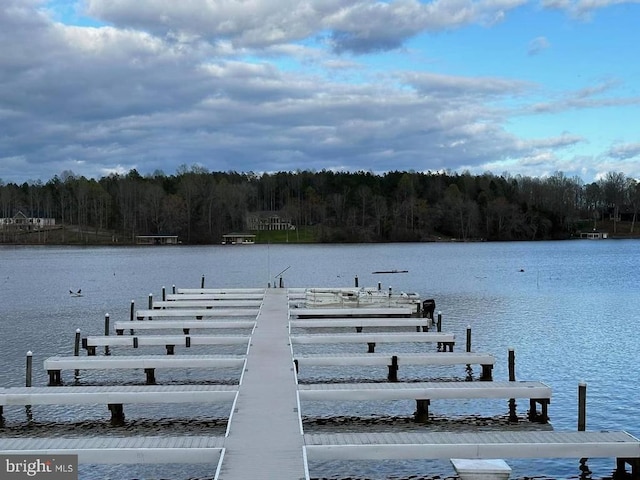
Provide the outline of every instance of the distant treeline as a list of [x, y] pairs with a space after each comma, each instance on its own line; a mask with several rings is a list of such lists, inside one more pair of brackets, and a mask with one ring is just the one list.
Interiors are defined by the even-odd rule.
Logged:
[[114, 174], [95, 180], [65, 172], [47, 182], [27, 182], [21, 185], [0, 182], [0, 217], [8, 218], [21, 211], [28, 217], [55, 218], [58, 225], [74, 226], [79, 232], [112, 232], [113, 238], [132, 243], [136, 235], [159, 234], [178, 235], [183, 243], [196, 244], [219, 243], [224, 233], [247, 231], [246, 218], [251, 215], [272, 213], [291, 221], [298, 231], [311, 232], [314, 240], [320, 242], [375, 242], [428, 241], [446, 238], [465, 240], [531, 240], [567, 238], [580, 229], [591, 228], [602, 220], [619, 219], [622, 212], [630, 218], [632, 231], [640, 201], [640, 183], [620, 173], [610, 172], [598, 182], [584, 184], [578, 177], [569, 178], [560, 172], [544, 178], [489, 174], [425, 173], [395, 171], [379, 175], [368, 172], [299, 171], [263, 174], [228, 172], [210, 172], [200, 167], [182, 167], [172, 176], [160, 172], [142, 177], [135, 169], [124, 175]]

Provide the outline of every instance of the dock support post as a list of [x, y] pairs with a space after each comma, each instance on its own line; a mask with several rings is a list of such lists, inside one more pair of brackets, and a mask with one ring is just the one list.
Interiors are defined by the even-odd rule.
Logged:
[[511, 346], [508, 350], [508, 365], [509, 377], [509, 381], [516, 381], [515, 370], [515, 354], [514, 350]]
[[391, 382], [397, 382], [398, 380], [397, 374], [398, 370], [398, 357], [394, 355], [391, 360], [392, 360], [391, 365], [388, 365], [388, 381]]
[[[508, 350], [508, 361], [509, 381], [516, 382], [515, 371], [515, 354], [514, 349], [510, 347]], [[518, 419], [516, 411], [516, 407], [517, 407], [515, 399], [511, 398], [513, 399], [509, 399], [509, 421], [514, 423], [518, 423]]]
[[294, 363], [296, 375], [297, 374], [299, 373], [299, 364], [298, 359], [294, 359]]
[[[130, 321], [133, 322], [134, 320], [134, 316], [135, 304], [134, 300], [131, 300], [130, 311]], [[130, 334], [132, 335], [134, 334], [134, 330], [132, 329], [130, 329]], [[123, 333], [118, 333], [121, 334]]]
[[166, 349], [167, 355], [174, 355], [174, 351], [175, 345], [166, 345]]
[[[148, 295], [148, 308], [150, 311], [153, 307], [153, 295], [154, 294], [150, 293]], [[152, 317], [150, 316], [149, 315], [148, 320], [152, 320]]]
[[124, 413], [123, 404], [108, 404], [108, 407], [111, 413], [111, 424], [114, 426], [120, 426], [124, 424], [125, 418]]
[[482, 381], [491, 381], [492, 379], [492, 373], [493, 365], [487, 364], [485, 365], [481, 365], [482, 369], [482, 371], [480, 379]]
[[581, 381], [578, 386], [578, 422], [577, 427], [578, 431], [586, 431], [586, 382]]
[[[32, 362], [33, 358], [32, 351], [28, 351], [26, 359], [26, 366], [25, 387], [32, 387]], [[32, 419], [32, 414], [31, 405], [25, 405], [25, 410], [28, 420], [31, 421]], [[0, 418], [2, 414], [2, 410], [0, 408]]]
[[[466, 329], [466, 352], [469, 353], [471, 352], [471, 338], [472, 340], [471, 331], [471, 327], [469, 324]], [[466, 380], [468, 381], [472, 381], [473, 379], [473, 370], [471, 364], [466, 364], [465, 370], [467, 375]]]
[[[616, 470], [614, 471], [613, 478], [615, 480], [619, 479], [621, 480], [625, 480], [629, 479], [636, 480], [640, 479], [640, 458], [616, 458]], [[631, 468], [631, 474], [630, 477], [626, 471], [626, 466], [627, 462]]]
[[[107, 312], [105, 315], [104, 322], [104, 334], [105, 336], [109, 336], [110, 324], [110, 316]], [[104, 348], [105, 355], [110, 355], [110, 350], [108, 345], [105, 345], [105, 350]]]
[[25, 386], [27, 387], [31, 387], [32, 385], [32, 361], [33, 359], [32, 354], [33, 356], [32, 351], [28, 351], [26, 355], [26, 367]]
[[49, 380], [49, 386], [57, 386], [62, 385], [61, 372], [61, 370], [48, 370]]
[[156, 384], [155, 375], [155, 369], [153, 368], [145, 368], [146, 379], [146, 383], [149, 385], [154, 385]]
[[176, 287], [174, 283], [172, 286], [172, 293], [175, 294], [176, 294]]
[[416, 411], [414, 416], [416, 422], [421, 423], [427, 423], [429, 419], [429, 411], [430, 399], [416, 399]]
[[354, 279], [354, 283], [356, 288], [358, 288], [359, 284], [358, 276], [356, 275]]
[[[75, 333], [74, 352], [74, 356], [79, 356], [80, 347], [81, 339], [81, 330], [78, 328]], [[79, 370], [75, 368], [74, 374], [76, 378], [79, 376]]]
[[368, 353], [375, 353], [375, 349], [376, 343], [374, 342], [368, 342]]
[[166, 290], [165, 286], [162, 286], [162, 301], [166, 301]]
[[[442, 315], [440, 311], [439, 311], [437, 315], [436, 329], [437, 333], [442, 331]], [[446, 351], [446, 349], [443, 343], [438, 341], [437, 346], [437, 351]]]
[[199, 288], [204, 289], [205, 281], [205, 277], [206, 276], [202, 275], [201, 280], [201, 287]]

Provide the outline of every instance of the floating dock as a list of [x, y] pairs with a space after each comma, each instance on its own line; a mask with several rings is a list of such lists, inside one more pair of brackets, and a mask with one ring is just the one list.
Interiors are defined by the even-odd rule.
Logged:
[[[310, 478], [308, 460], [319, 460], [437, 458], [450, 459], [611, 457], [616, 459], [619, 472], [630, 464], [633, 479], [640, 480], [640, 441], [625, 432], [522, 432], [423, 433], [305, 434], [303, 427], [304, 402], [316, 399], [344, 400], [410, 398], [420, 401], [455, 398], [527, 398], [548, 405], [552, 389], [540, 382], [459, 382], [306, 385], [298, 385], [295, 363], [333, 364], [338, 356], [296, 356], [295, 341], [305, 337], [289, 335], [289, 321], [292, 316], [316, 316], [313, 312], [288, 308], [287, 290], [281, 289], [248, 290], [243, 293], [265, 296], [255, 321], [246, 355], [231, 359], [184, 355], [69, 357], [48, 359], [44, 366], [49, 370], [88, 368], [175, 368], [181, 367], [216, 368], [228, 361], [241, 369], [238, 384], [225, 389], [211, 388], [211, 402], [233, 399], [226, 434], [220, 437], [195, 436], [103, 437], [75, 439], [47, 438], [0, 438], [0, 453], [77, 453], [80, 463], [212, 463], [211, 475], [217, 480], [273, 479], [297, 480]], [[153, 400], [166, 393], [166, 403], [188, 401], [191, 388], [194, 401], [204, 401], [207, 394], [202, 388], [175, 386], [171, 396], [159, 386], [140, 385], [127, 392], [118, 386], [100, 394], [97, 386], [87, 401], [105, 401], [120, 405]], [[28, 387], [10, 400], [19, 404], [43, 402], [82, 403], [83, 387]], [[399, 354], [400, 363], [430, 364], [439, 360], [444, 364], [464, 362], [493, 365], [493, 356], [464, 356], [442, 352], [413, 357]], [[406, 312], [365, 309], [360, 312], [320, 312], [323, 320], [359, 316], [369, 318], [404, 317]], [[362, 365], [388, 361], [389, 357], [373, 354], [338, 357], [342, 365]], [[161, 327], [166, 320], [119, 322], [116, 327], [124, 335], [115, 338], [131, 338], [123, 333], [141, 324]], [[415, 338], [454, 341], [454, 334], [427, 332], [408, 335], [402, 340], [412, 342]], [[390, 341], [406, 334], [385, 334], [385, 338], [359, 333], [346, 336], [352, 341]], [[233, 295], [234, 290], [206, 289], [184, 289], [184, 295]], [[191, 325], [213, 324], [223, 320], [179, 322], [173, 320], [171, 328], [197, 328]], [[163, 309], [144, 312], [153, 317]]]

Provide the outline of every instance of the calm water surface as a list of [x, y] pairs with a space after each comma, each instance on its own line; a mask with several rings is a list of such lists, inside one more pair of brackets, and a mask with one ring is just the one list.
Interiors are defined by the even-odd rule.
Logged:
[[[0, 381], [4, 386], [24, 385], [26, 351], [33, 350], [35, 386], [48, 383], [41, 361], [52, 355], [73, 355], [73, 338], [78, 327], [84, 335], [102, 335], [106, 313], [112, 321], [128, 320], [132, 300], [137, 308], [146, 308], [149, 293], [159, 299], [162, 287], [199, 287], [203, 275], [206, 287], [264, 287], [284, 270], [285, 287], [352, 286], [357, 275], [360, 286], [390, 286], [396, 291], [418, 292], [423, 298], [434, 298], [443, 318], [443, 330], [455, 332], [462, 342], [468, 325], [472, 328], [473, 350], [496, 354], [495, 380], [508, 380], [507, 356], [509, 347], [515, 350], [517, 379], [543, 381], [552, 387], [551, 424], [554, 430], [576, 430], [577, 386], [580, 381], [588, 383], [587, 429], [623, 429], [640, 438], [640, 340], [638, 335], [640, 294], [640, 242], [631, 240], [522, 243], [357, 245], [306, 245], [110, 248], [47, 247], [0, 247]], [[5, 435], [30, 427], [35, 432], [69, 428], [77, 431], [103, 429], [109, 433], [107, 408], [102, 407], [41, 407], [28, 425], [23, 410], [6, 409]], [[187, 433], [224, 431], [218, 420], [226, 416], [228, 405], [167, 411], [127, 407], [127, 430], [143, 431], [166, 428]], [[454, 477], [449, 462], [356, 462], [345, 464], [331, 462], [312, 465], [312, 474], [321, 477], [402, 478], [415, 474]], [[127, 467], [82, 466], [81, 478], [165, 478], [212, 477], [211, 468]], [[303, 404], [303, 412], [308, 418], [368, 415], [410, 417], [413, 405], [401, 402], [371, 404]], [[550, 478], [579, 478], [576, 460], [509, 460], [515, 479], [536, 476]], [[461, 402], [433, 402], [431, 413], [442, 418], [478, 414], [489, 417], [506, 414], [507, 401]], [[323, 370], [301, 372], [301, 382], [362, 377], [362, 372]], [[81, 383], [140, 383], [139, 373], [129, 372], [106, 378], [99, 373], [83, 376]], [[190, 372], [190, 382], [234, 382], [237, 372], [223, 371], [213, 378]], [[613, 459], [589, 460], [594, 479], [610, 476]], [[431, 376], [464, 379], [465, 372], [457, 368], [431, 372]], [[184, 377], [160, 371], [159, 383], [180, 382]], [[406, 368], [400, 370], [400, 376], [409, 380], [422, 378], [422, 372]], [[371, 272], [396, 269], [409, 271], [403, 274], [375, 274]], [[333, 346], [337, 348], [360, 352], [363, 346]], [[81, 289], [84, 297], [71, 297], [68, 291]], [[529, 406], [522, 402], [517, 412], [524, 414]], [[383, 380], [386, 372], [371, 372]], [[380, 345], [377, 352], [395, 347]]]

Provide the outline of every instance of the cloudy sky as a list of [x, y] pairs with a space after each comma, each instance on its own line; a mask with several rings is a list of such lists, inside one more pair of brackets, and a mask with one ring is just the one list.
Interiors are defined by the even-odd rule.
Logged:
[[66, 171], [92, 178], [136, 169], [141, 174], [173, 174], [183, 166], [200, 166], [210, 171], [265, 172], [306, 170], [367, 171], [377, 174], [392, 170], [471, 172], [543, 177], [559, 171], [591, 183], [610, 170], [640, 179], [640, 0], [4, 0], [0, 0], [0, 178], [3, 183], [47, 180]]

